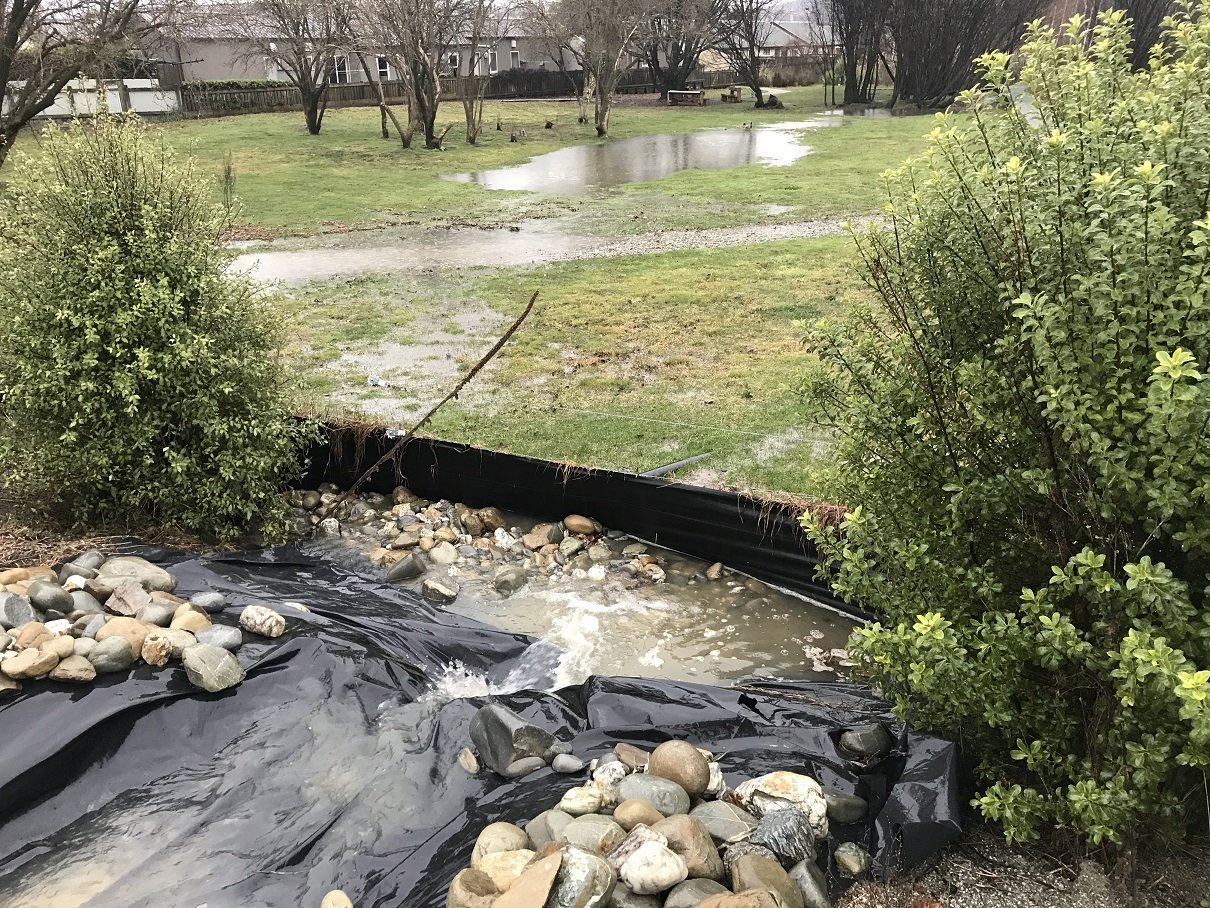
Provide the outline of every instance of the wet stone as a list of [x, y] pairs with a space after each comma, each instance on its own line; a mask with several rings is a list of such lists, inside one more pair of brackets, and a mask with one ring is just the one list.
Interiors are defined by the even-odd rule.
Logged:
[[849, 754], [853, 754], [865, 760], [874, 760], [886, 755], [891, 751], [894, 742], [890, 734], [880, 725], [872, 724], [854, 728], [842, 733], [839, 741], [841, 749]]
[[525, 757], [510, 763], [506, 768], [503, 774], [505, 777], [510, 779], [519, 778], [546, 767], [546, 764], [541, 757]]
[[422, 582], [422, 595], [428, 601], [440, 604], [451, 602], [457, 598], [460, 592], [459, 586], [451, 580], [429, 577]]
[[598, 908], [607, 904], [617, 881], [617, 877], [610, 865], [601, 857], [571, 845], [562, 847], [562, 864], [557, 874], [554, 886], [545, 908]]
[[622, 779], [617, 785], [618, 796], [622, 799], [636, 798], [647, 802], [665, 816], [684, 813], [688, 813], [690, 806], [690, 798], [682, 787], [668, 780], [643, 774], [631, 774]]
[[868, 811], [868, 804], [865, 799], [839, 791], [835, 789], [825, 788], [824, 795], [827, 806], [827, 813], [829, 818], [839, 824], [848, 824], [857, 822], [863, 819]]
[[393, 583], [414, 579], [424, 574], [427, 569], [427, 562], [419, 555], [414, 553], [406, 556], [395, 563], [385, 574], [385, 581]]
[[826, 879], [823, 873], [813, 861], [804, 861], [790, 870], [789, 876], [798, 888], [804, 903], [804, 908], [832, 908], [832, 904], [828, 894], [828, 889]]
[[796, 808], [784, 808], [766, 813], [750, 836], [749, 842], [768, 848], [778, 859], [784, 868], [790, 868], [802, 861], [815, 859], [815, 836], [808, 817]]
[[518, 591], [526, 583], [527, 577], [525, 570], [521, 567], [516, 565], [506, 565], [497, 569], [494, 574], [492, 580], [493, 587], [503, 595], [510, 595]]
[[500, 704], [491, 704], [478, 709], [470, 724], [470, 737], [482, 761], [492, 770], [502, 774], [510, 764], [524, 757], [541, 757], [556, 740], [549, 732], [525, 720], [519, 715]]
[[558, 809], [550, 809], [542, 812], [527, 824], [525, 829], [529, 842], [529, 847], [536, 851], [550, 843], [559, 841], [563, 830], [574, 817]]

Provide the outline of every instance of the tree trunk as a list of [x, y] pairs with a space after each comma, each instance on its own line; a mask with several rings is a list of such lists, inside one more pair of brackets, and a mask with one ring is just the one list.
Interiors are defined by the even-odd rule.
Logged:
[[595, 111], [595, 125], [597, 136], [601, 138], [607, 137], [612, 95], [599, 92], [596, 98]]
[[321, 97], [306, 92], [303, 96], [304, 113], [307, 131], [312, 135], [320, 134], [322, 123], [322, 113], [320, 109]]
[[6, 129], [0, 132], [0, 165], [2, 167], [11, 150], [15, 142], [19, 129]]

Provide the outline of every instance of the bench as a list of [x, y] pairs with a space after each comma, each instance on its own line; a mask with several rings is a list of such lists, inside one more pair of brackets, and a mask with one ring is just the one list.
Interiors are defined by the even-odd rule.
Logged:
[[700, 106], [706, 104], [705, 89], [695, 89], [693, 90], [669, 90], [667, 102], [670, 106], [686, 103]]
[[727, 103], [740, 103], [743, 99], [743, 92], [744, 86], [740, 85], [731, 85], [720, 96], [721, 101]]

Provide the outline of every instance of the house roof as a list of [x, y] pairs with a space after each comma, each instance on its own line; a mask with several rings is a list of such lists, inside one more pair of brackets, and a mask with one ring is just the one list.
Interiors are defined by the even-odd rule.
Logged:
[[766, 47], [782, 47], [808, 45], [816, 43], [813, 37], [813, 26], [810, 22], [798, 20], [774, 20], [770, 34], [765, 44]]

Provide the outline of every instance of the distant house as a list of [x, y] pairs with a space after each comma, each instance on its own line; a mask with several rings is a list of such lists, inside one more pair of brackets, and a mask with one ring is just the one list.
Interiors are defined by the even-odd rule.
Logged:
[[801, 20], [774, 20], [769, 37], [761, 50], [761, 57], [772, 60], [785, 61], [817, 57], [819, 53], [818, 43], [814, 36], [812, 23]]

